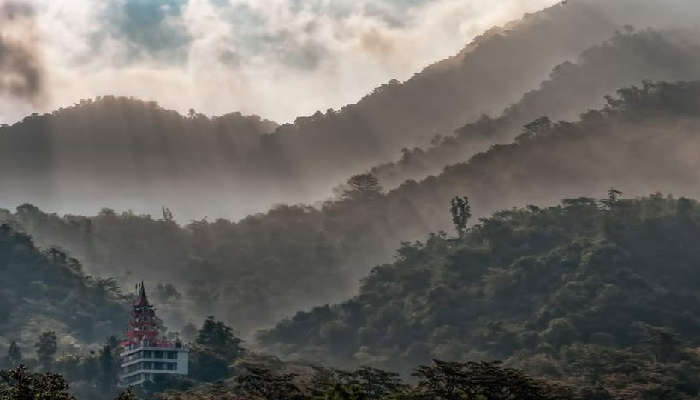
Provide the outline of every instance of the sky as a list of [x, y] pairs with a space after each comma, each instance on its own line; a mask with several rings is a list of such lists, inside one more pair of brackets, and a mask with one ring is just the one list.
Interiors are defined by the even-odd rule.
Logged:
[[[257, 115], [283, 123], [293, 121], [295, 117], [355, 102], [375, 87], [391, 79], [405, 80], [431, 63], [455, 54], [475, 36], [495, 25], [502, 24], [555, 3], [551, 0], [0, 0], [0, 122], [13, 122], [32, 112], [45, 112], [76, 103], [81, 99], [109, 94], [130, 96], [156, 101], [165, 107], [185, 113], [191, 108], [208, 115], [219, 115], [235, 111]], [[17, 68], [22, 69], [19, 78], [14, 77]]]

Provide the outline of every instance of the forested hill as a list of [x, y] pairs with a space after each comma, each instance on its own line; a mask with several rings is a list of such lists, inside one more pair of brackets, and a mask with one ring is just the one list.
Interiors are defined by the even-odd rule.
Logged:
[[[206, 215], [241, 217], [279, 203], [309, 202], [327, 196], [331, 187], [344, 177], [398, 157], [400, 149], [426, 142], [437, 133], [447, 133], [484, 113], [497, 113], [544, 80], [554, 66], [607, 39], [626, 24], [641, 26], [681, 26], [695, 21], [684, 9], [685, 0], [665, 1], [665, 14], [675, 17], [670, 21], [658, 16], [657, 3], [647, 0], [580, 0], [559, 4], [482, 35], [454, 57], [432, 65], [405, 82], [391, 81], [353, 105], [297, 119], [294, 123], [275, 128], [272, 122], [236, 114], [211, 119], [195, 112], [185, 117], [158, 108], [156, 104], [106, 96], [45, 115], [34, 115], [17, 124], [0, 129], [0, 184], [11, 189], [0, 194], [0, 203], [12, 207], [28, 201], [43, 208], [72, 213], [95, 212], [103, 206], [154, 213], [163, 204], [174, 210], [176, 218], [186, 221]], [[627, 82], [613, 84], [618, 88]]]
[[93, 278], [85, 275], [78, 261], [55, 249], [39, 251], [29, 236], [17, 232], [8, 225], [0, 225], [0, 346], [5, 350], [11, 341], [15, 341], [30, 354], [35, 342], [43, 331], [54, 331], [63, 338], [59, 344], [62, 350], [78, 350], [70, 346], [101, 342], [107, 337], [123, 331], [128, 315], [126, 300], [113, 280]]
[[428, 175], [439, 173], [445, 166], [467, 160], [473, 155], [494, 144], [511, 142], [522, 126], [537, 118], [546, 115], [553, 121], [574, 119], [582, 110], [603, 105], [605, 95], [611, 94], [620, 87], [638, 84], [645, 80], [692, 80], [700, 78], [700, 44], [695, 31], [679, 30], [671, 31], [643, 30], [635, 33], [632, 27], [627, 27], [627, 32], [618, 32], [609, 40], [585, 50], [574, 63], [568, 61], [554, 68], [548, 80], [542, 82], [539, 88], [526, 93], [519, 102], [510, 106], [496, 119], [486, 115], [456, 130], [454, 134], [435, 138], [431, 146], [423, 148], [404, 149], [400, 160], [375, 167], [370, 171], [388, 188], [394, 188], [408, 179], [420, 179]]
[[16, 125], [0, 127], [0, 167], [3, 172], [0, 181], [7, 189], [0, 194], [0, 202], [7, 204], [20, 203], [35, 199], [54, 208], [73, 211], [97, 209], [102, 205], [116, 203], [126, 209], [151, 209], [183, 195], [183, 200], [173, 201], [182, 207], [182, 214], [195, 213], [188, 205], [196, 193], [209, 204], [208, 211], [214, 213], [230, 206], [231, 198], [213, 188], [223, 188], [230, 195], [236, 192], [250, 190], [238, 178], [247, 171], [252, 179], [263, 178], [267, 173], [263, 168], [254, 173], [260, 165], [248, 165], [249, 154], [258, 151], [262, 135], [272, 132], [277, 124], [252, 116], [244, 116], [238, 113], [212, 118], [193, 112], [186, 116], [159, 107], [156, 103], [121, 97], [106, 96], [91, 100], [85, 100], [73, 106], [57, 110], [50, 114], [29, 116]]
[[583, 114], [580, 121], [555, 123], [543, 118], [527, 125], [513, 144], [495, 146], [465, 163], [451, 166], [442, 173], [419, 182], [411, 181], [385, 194], [371, 174], [353, 177], [338, 198], [317, 207], [282, 205], [236, 222], [225, 220], [196, 220], [184, 227], [177, 224], [166, 209], [161, 218], [105, 209], [95, 217], [56, 216], [26, 204], [5, 217], [33, 235], [42, 246], [60, 245], [81, 259], [91, 271], [128, 281], [146, 279], [152, 288], [158, 283], [175, 285], [175, 292], [164, 286], [158, 302], [173, 329], [212, 313], [236, 326], [244, 335], [299, 310], [349, 297], [356, 288], [356, 280], [365, 275], [374, 264], [389, 260], [400, 241], [420, 239], [428, 232], [449, 229], [452, 221], [445, 211], [454, 195], [469, 195], [476, 218], [495, 211], [530, 204], [553, 204], [564, 198], [602, 194], [612, 185], [632, 195], [663, 191], [698, 197], [698, 163], [694, 149], [698, 148], [700, 125], [700, 82], [651, 84], [621, 90], [619, 96], [609, 98], [607, 107]]
[[700, 280], [697, 269], [700, 264], [700, 207], [692, 200], [655, 195], [633, 200], [621, 199], [613, 189], [608, 197], [600, 201], [589, 198], [565, 199], [560, 205], [546, 208], [530, 207], [501, 212], [480, 220], [460, 238], [439, 234], [398, 249], [395, 263], [379, 266], [363, 281], [359, 294], [346, 302], [302, 312], [260, 335], [261, 343], [289, 357], [326, 361], [338, 365], [375, 365], [406, 372], [419, 363], [429, 363], [431, 359], [460, 360], [499, 359], [537, 375], [565, 381], [578, 388], [587, 385], [604, 389], [614, 396], [584, 398], [693, 398], [700, 388], [696, 378], [700, 366], [696, 351], [700, 343]]

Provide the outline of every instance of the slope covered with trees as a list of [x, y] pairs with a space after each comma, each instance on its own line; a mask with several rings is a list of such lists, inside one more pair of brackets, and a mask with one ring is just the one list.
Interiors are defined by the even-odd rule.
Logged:
[[340, 197], [319, 206], [279, 206], [264, 214], [253, 215], [237, 222], [200, 220], [183, 227], [174, 222], [166, 209], [161, 219], [105, 210], [95, 217], [59, 216], [42, 212], [26, 204], [4, 218], [32, 234], [41, 245], [66, 247], [100, 275], [110, 274], [125, 282], [146, 279], [153, 286], [162, 282], [158, 300], [175, 329], [213, 313], [240, 329], [244, 335], [299, 309], [346, 298], [356, 289], [355, 282], [369, 271], [369, 266], [388, 260], [401, 241], [420, 239], [426, 232], [448, 229], [451, 223], [444, 206], [457, 194], [469, 194], [476, 218], [494, 211], [529, 204], [552, 204], [563, 198], [603, 193], [611, 186], [621, 187], [631, 195], [660, 191], [696, 196], [696, 187], [688, 183], [697, 181], [697, 161], [693, 151], [697, 146], [700, 117], [700, 82], [672, 84], [663, 83], [625, 89], [603, 109], [585, 113], [578, 122], [553, 123], [544, 117], [528, 125], [513, 144], [495, 146], [465, 163], [451, 166], [438, 176], [408, 182], [387, 193], [381, 192], [380, 182], [370, 175], [357, 175], [341, 190]]
[[[236, 178], [249, 173], [251, 179], [264, 179], [265, 171], [259, 164], [249, 165], [250, 154], [258, 151], [262, 135], [272, 132], [277, 126], [272, 122], [235, 113], [213, 118], [192, 112], [187, 117], [161, 108], [155, 103], [120, 97], [105, 96], [42, 115], [35, 114], [14, 125], [0, 127], [0, 183], [13, 190], [3, 191], [0, 201], [5, 204], [20, 203], [35, 199], [59, 209], [78, 210], [97, 210], [101, 205], [117, 203], [124, 209], [150, 209], [183, 195], [186, 201], [178, 201], [183, 216], [195, 211], [187, 206], [195, 198], [208, 203], [210, 212], [220, 212], [230, 206], [231, 195], [237, 191], [250, 190]], [[211, 188], [231, 188], [214, 194]]]
[[694, 30], [659, 31], [648, 29], [636, 32], [629, 25], [624, 32], [617, 32], [611, 39], [583, 51], [574, 63], [568, 61], [555, 67], [547, 80], [541, 83], [539, 88], [528, 92], [516, 103], [510, 106], [496, 119], [486, 115], [456, 130], [453, 135], [435, 137], [429, 147], [403, 148], [401, 160], [373, 167], [371, 171], [386, 187], [393, 188], [410, 179], [420, 179], [428, 175], [439, 173], [443, 167], [467, 160], [474, 154], [486, 150], [494, 144], [511, 142], [522, 126], [544, 115], [554, 121], [574, 119], [582, 110], [602, 105], [603, 97], [622, 87], [639, 84], [645, 80], [665, 80], [672, 81], [700, 79], [700, 67], [699, 44]]
[[41, 333], [57, 331], [63, 339], [61, 345], [64, 349], [76, 345], [96, 343], [111, 335], [122, 331], [128, 315], [124, 298], [114, 280], [93, 278], [84, 274], [78, 261], [55, 249], [38, 250], [30, 237], [13, 229], [7, 225], [0, 225], [0, 232], [0, 300], [0, 347], [4, 349], [15, 348], [10, 352], [10, 359], [21, 359], [22, 348], [25, 353], [32, 353], [36, 341], [37, 354], [52, 357], [56, 351], [56, 335], [47, 335], [43, 341], [38, 340]]
[[606, 199], [574, 198], [549, 208], [530, 207], [499, 212], [470, 227], [460, 239], [436, 233], [423, 242], [407, 243], [397, 251], [396, 262], [376, 267], [362, 283], [359, 295], [345, 302], [300, 313], [258, 336], [262, 344], [286, 355], [347, 365], [368, 364], [407, 372], [416, 364], [429, 362], [433, 358], [452, 360], [503, 360], [537, 375], [565, 381], [579, 387], [590, 385], [617, 398], [690, 398], [697, 395], [700, 385], [693, 376], [700, 366], [697, 353], [700, 311], [697, 272], [700, 256], [696, 243], [700, 240], [700, 207], [692, 200], [655, 195], [637, 199], [621, 199], [618, 191], [612, 190]]

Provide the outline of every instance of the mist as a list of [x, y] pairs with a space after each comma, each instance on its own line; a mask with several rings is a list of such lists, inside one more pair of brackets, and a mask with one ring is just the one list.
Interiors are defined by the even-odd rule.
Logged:
[[[170, 73], [204, 57], [191, 57], [179, 50], [199, 43], [183, 31], [182, 21], [197, 10], [210, 26], [217, 26], [203, 10], [211, 10], [212, 4], [172, 2], [153, 15], [165, 31], [138, 31], [128, 17], [139, 9], [77, 7], [68, 2], [59, 8], [55, 3], [37, 5], [39, 23], [56, 33], [41, 40], [60, 41], [65, 46], [42, 45], [42, 53], [52, 70], [47, 72], [49, 99], [57, 98], [50, 82], [63, 75], [62, 64], [54, 57], [82, 52], [65, 71], [81, 76], [79, 80], [65, 79], [67, 94], [73, 82], [82, 82], [94, 89], [88, 64], [104, 73], [105, 82], [119, 85], [118, 95], [134, 81], [142, 90], [150, 90], [152, 84], [177, 93], [163, 98], [163, 105], [107, 96], [77, 102], [44, 115], [34, 115], [2, 131], [6, 146], [4, 185], [13, 189], [3, 192], [0, 207], [13, 208], [26, 201], [59, 213], [96, 213], [103, 207], [158, 215], [162, 206], [168, 206], [179, 221], [221, 217], [240, 218], [251, 213], [263, 211], [278, 203], [313, 203], [329, 197], [336, 186], [352, 174], [365, 171], [399, 156], [401, 148], [427, 144], [436, 133], [447, 134], [484, 113], [495, 115], [547, 78], [553, 67], [566, 60], [574, 60], [586, 48], [599, 44], [628, 23], [645, 24], [646, 14], [632, 18], [605, 11], [599, 3], [574, 2], [558, 4], [498, 28], [489, 29], [451, 57], [431, 65], [404, 82], [394, 80], [369, 91], [349, 72], [338, 71], [366, 94], [358, 103], [300, 118], [278, 127], [261, 117], [265, 126], [227, 125], [228, 113], [221, 118], [206, 117], [193, 107], [196, 97], [178, 85], [164, 83], [159, 79], [178, 76], [177, 82], [197, 82]], [[376, 10], [369, 14], [394, 30], [440, 21], [441, 15], [423, 18], [419, 12], [436, 12], [443, 7], [460, 21], [470, 20], [450, 8], [458, 3], [432, 2], [394, 10], [404, 12], [396, 22]], [[361, 42], [365, 52], [394, 60], [393, 45], [380, 28], [372, 28]], [[231, 81], [216, 75], [216, 63], [207, 63], [207, 74], [220, 92], [205, 96], [228, 110], [224, 82]], [[393, 39], [414, 53], [417, 43], [446, 43], [430, 31], [415, 31], [420, 40], [398, 36]], [[334, 13], [325, 6], [291, 14], [311, 17], [312, 11], [330, 14], [328, 21], [357, 21], [355, 4], [343, 13]], [[302, 85], [289, 92], [297, 105], [319, 97], [320, 90], [308, 90]], [[140, 71], [147, 84], [112, 74], [105, 62], [119, 62], [119, 71]], [[106, 33], [94, 27], [94, 14], [107, 11], [114, 20]], [[174, 97], [189, 104], [185, 116], [168, 111], [168, 100]], [[363, 68], [354, 67], [350, 58], [338, 55], [329, 57], [362, 74]], [[280, 48], [296, 48], [283, 40], [277, 47], [252, 46], [279, 55]], [[284, 99], [286, 88], [276, 83], [270, 101]], [[88, 38], [101, 46], [66, 45], [69, 37], [77, 43]], [[309, 67], [299, 74], [312, 78], [323, 61]], [[271, 77], [296, 76], [274, 72], [258, 66], [254, 69]], [[152, 77], [143, 66], [151, 62], [159, 65], [157, 77]], [[498, 13], [524, 11], [515, 4], [497, 8]], [[118, 47], [117, 56], [94, 52]], [[315, 52], [301, 53], [301, 60], [313, 59]], [[323, 83], [330, 93], [348, 93]], [[226, 62], [237, 64], [234, 53], [227, 53]], [[475, 9], [486, 14], [490, 7], [474, 4]], [[334, 77], [324, 76], [319, 82], [340, 82]], [[83, 24], [65, 22], [67, 17], [83, 20]], [[247, 104], [264, 104], [251, 97], [246, 97]], [[630, 81], [610, 82], [610, 88]], [[252, 54], [245, 59], [266, 61]], [[248, 4], [251, 13], [262, 11]], [[442, 30], [454, 25], [438, 24]], [[356, 31], [349, 28], [349, 41]], [[267, 86], [263, 78], [254, 81]], [[304, 83], [294, 77], [295, 86]], [[423, 66], [430, 62], [418, 57]], [[124, 26], [132, 27], [127, 36]], [[681, 7], [674, 3], [671, 12]], [[25, 151], [34, 147], [37, 154]], [[455, 35], [462, 44], [466, 39]]]

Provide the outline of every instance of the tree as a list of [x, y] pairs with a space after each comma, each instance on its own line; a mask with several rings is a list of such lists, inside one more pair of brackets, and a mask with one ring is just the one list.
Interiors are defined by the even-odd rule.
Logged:
[[239, 376], [236, 380], [239, 388], [247, 398], [251, 397], [269, 400], [300, 400], [304, 398], [301, 391], [293, 382], [296, 374], [273, 374], [269, 369], [250, 367], [249, 374]]
[[21, 365], [15, 369], [0, 371], [0, 399], [5, 400], [75, 400], [75, 397], [69, 393], [69, 387], [62, 376], [58, 374], [48, 373], [44, 374], [31, 372]]
[[353, 175], [347, 182], [348, 189], [343, 192], [343, 198], [347, 200], [360, 201], [373, 200], [377, 198], [381, 195], [382, 188], [379, 184], [378, 179], [373, 175], [369, 173], [365, 174]]
[[241, 345], [242, 340], [236, 337], [232, 328], [210, 316], [205, 321], [198, 334], [190, 353], [192, 368], [191, 367], [193, 378], [209, 381], [214, 381], [226, 378], [230, 373], [230, 367], [231, 362], [240, 357], [245, 351]]
[[104, 345], [99, 354], [99, 362], [101, 375], [100, 378], [100, 384], [103, 390], [110, 393], [116, 386], [118, 379], [118, 362], [113, 353], [114, 348], [109, 343]]
[[162, 206], [162, 220], [166, 222], [173, 222], [174, 220], [173, 214], [171, 210], [168, 207]]
[[130, 389], [128, 389], [118, 394], [115, 400], [139, 400], [138, 396]]
[[209, 316], [205, 321], [202, 327], [199, 331], [196, 340], [196, 344], [204, 347], [224, 356], [227, 360], [231, 361], [241, 356], [244, 351], [243, 347], [241, 346], [242, 340], [236, 337], [232, 328], [221, 321], [217, 321], [213, 316]]
[[648, 325], [643, 325], [644, 335], [642, 342], [650, 351], [658, 361], [667, 362], [676, 357], [682, 352], [683, 342], [673, 330], [669, 327], [660, 327]]
[[434, 364], [430, 366], [420, 366], [414, 375], [420, 380], [416, 389], [419, 398], [442, 399], [448, 400], [471, 399], [506, 400], [514, 399], [523, 400], [562, 400], [574, 398], [572, 392], [566, 388], [557, 387], [531, 378], [518, 370], [503, 367], [500, 362], [470, 362], [464, 363], [439, 361], [434, 359]]
[[552, 130], [553, 126], [552, 122], [549, 117], [545, 116], [537, 119], [523, 126], [523, 132], [518, 136], [514, 139], [518, 143], [522, 143], [533, 138], [537, 136], [548, 132]]
[[618, 203], [619, 199], [623, 194], [624, 193], [612, 187], [608, 190], [607, 195], [608, 195], [606, 199], [602, 200], [601, 201], [601, 202], [605, 208], [609, 210], [611, 209]]
[[684, 197], [678, 199], [676, 211], [677, 216], [683, 219], [687, 219], [690, 216], [694, 206], [692, 201]]
[[371, 367], [362, 367], [352, 373], [352, 379], [350, 383], [353, 388], [353, 392], [358, 400], [378, 400], [397, 392], [404, 387], [398, 374]]
[[55, 355], [57, 351], [57, 339], [56, 335], [54, 331], [47, 331], [42, 334], [39, 339], [35, 344], [35, 346], [39, 362], [45, 369], [49, 369], [53, 363]]
[[452, 220], [458, 235], [460, 239], [463, 238], [466, 231], [466, 227], [469, 219], [472, 215], [468, 197], [461, 197], [457, 196], [451, 200], [451, 206], [450, 210], [452, 215]]
[[12, 341], [9, 347], [7, 357], [7, 361], [9, 365], [13, 367], [17, 367], [22, 361], [22, 355], [21, 350], [19, 346], [16, 341]]

